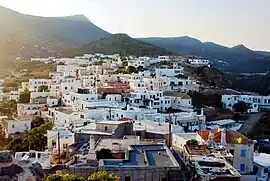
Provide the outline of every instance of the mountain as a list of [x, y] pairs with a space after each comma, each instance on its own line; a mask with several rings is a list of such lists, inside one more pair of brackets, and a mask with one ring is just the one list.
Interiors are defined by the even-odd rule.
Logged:
[[87, 53], [103, 53], [112, 54], [117, 53], [123, 56], [133, 55], [138, 56], [149, 56], [168, 55], [172, 55], [173, 53], [157, 46], [137, 40], [130, 37], [126, 34], [115, 34], [93, 41], [78, 48], [73, 49], [63, 54], [71, 57], [75, 56], [80, 55]]
[[13, 59], [14, 57], [21, 56], [28, 58], [38, 56], [43, 56], [54, 55], [62, 51], [72, 48], [74, 48], [89, 42], [109, 35], [109, 33], [101, 29], [92, 23], [83, 15], [79, 15], [64, 17], [40, 17], [22, 14], [0, 6], [0, 17], [3, 17], [0, 22], [1, 31], [0, 32], [0, 62], [4, 59]]
[[212, 42], [202, 42], [199, 40], [186, 36], [181, 37], [161, 38], [156, 37], [152, 38], [137, 38], [139, 40], [159, 46], [175, 52], [182, 53], [188, 55], [195, 55], [203, 57], [210, 59], [213, 63], [213, 65], [224, 71], [241, 72], [264, 72], [270, 69], [270, 63], [269, 58], [265, 58], [266, 54], [259, 52], [254, 51], [246, 47], [242, 44], [231, 47], [222, 46]]
[[270, 52], [264, 51], [255, 51], [255, 52], [264, 56], [270, 56]]

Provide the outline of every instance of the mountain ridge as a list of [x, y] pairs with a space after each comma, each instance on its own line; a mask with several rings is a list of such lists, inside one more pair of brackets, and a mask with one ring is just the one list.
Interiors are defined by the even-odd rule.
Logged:
[[2, 7], [0, 9], [0, 16], [4, 18], [0, 22], [1, 29], [0, 36], [0, 61], [13, 60], [17, 57], [24, 57], [24, 59], [28, 59], [32, 57], [54, 56], [58, 55], [62, 51], [77, 47], [94, 40], [110, 35], [111, 34], [99, 28], [83, 15], [79, 15], [60, 17], [43, 17], [24, 14]]
[[117, 33], [119, 34], [112, 34], [106, 37], [104, 37], [98, 40], [92, 41], [88, 43], [81, 46], [81, 47], [70, 50], [64, 53], [63, 54], [67, 56], [72, 57], [79, 55], [81, 55], [87, 53], [105, 53], [112, 54], [117, 53], [122, 55], [120, 56], [127, 56], [131, 55], [140, 56], [148, 56], [169, 55], [173, 55], [174, 53], [166, 50], [166, 49], [147, 43], [137, 40], [132, 38], [126, 34], [122, 33]]
[[[157, 38], [159, 37], [151, 38], [137, 38], [139, 40], [159, 46], [175, 52], [182, 53], [188, 55], [195, 55], [203, 57], [210, 59], [213, 63], [213, 65], [220, 69], [224, 71], [241, 72], [263, 72], [267, 71], [270, 67], [270, 62], [265, 59], [263, 54], [252, 50], [248, 48], [242, 44], [236, 45], [232, 47], [223, 46], [213, 42], [201, 42], [200, 40], [187, 36], [183, 36], [181, 37], [175, 37]], [[264, 54], [268, 54], [265, 51]]]

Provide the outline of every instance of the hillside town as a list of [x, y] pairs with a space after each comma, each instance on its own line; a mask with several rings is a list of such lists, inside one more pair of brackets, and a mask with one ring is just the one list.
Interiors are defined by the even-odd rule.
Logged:
[[[123, 181], [146, 181], [150, 180], [171, 181], [197, 180], [204, 181], [210, 180], [243, 181], [267, 181], [270, 164], [270, 155], [266, 153], [260, 153], [256, 145], [259, 140], [252, 140], [245, 134], [241, 132], [246, 125], [233, 117], [216, 119], [209, 121], [209, 110], [216, 109], [209, 106], [195, 107], [193, 95], [204, 91], [215, 90], [212, 85], [205, 85], [186, 70], [201, 67], [211, 67], [211, 61], [198, 57], [168, 56], [163, 55], [156, 57], [122, 57], [118, 54], [109, 55], [97, 54], [86, 54], [72, 58], [33, 58], [28, 62], [39, 61], [49, 64], [54, 64], [56, 68], [55, 72], [51, 72], [48, 79], [33, 77], [27, 82], [22, 82], [19, 89], [4, 93], [4, 80], [1, 81], [0, 95], [1, 101], [16, 101], [16, 108], [8, 115], [1, 115], [0, 122], [3, 135], [7, 140], [11, 140], [8, 144], [8, 149], [17, 161], [27, 160], [33, 163], [40, 163], [45, 174], [64, 171], [86, 178], [92, 173], [99, 171], [105, 171], [116, 174]], [[263, 96], [250, 93], [246, 93], [224, 88], [220, 96], [220, 100], [224, 110], [244, 113], [248, 115], [255, 115], [270, 107], [270, 96]]]

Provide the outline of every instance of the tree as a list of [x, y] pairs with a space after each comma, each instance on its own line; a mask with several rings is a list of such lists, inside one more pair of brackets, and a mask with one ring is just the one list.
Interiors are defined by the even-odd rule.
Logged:
[[69, 174], [51, 174], [53, 175], [48, 175], [50, 176], [46, 177], [45, 181], [85, 181], [85, 179], [81, 177], [75, 176], [77, 175]]
[[3, 115], [11, 117], [16, 111], [17, 109], [17, 102], [14, 100], [6, 100], [1, 102], [0, 103], [0, 113]]
[[144, 71], [144, 70], [143, 66], [138, 66], [137, 69], [137, 71]]
[[246, 103], [242, 101], [239, 101], [239, 102], [233, 105], [233, 107], [232, 107], [235, 112], [238, 112], [243, 113], [247, 111], [248, 107]]
[[50, 130], [51, 130], [53, 126], [52, 123], [46, 123], [29, 131], [25, 131], [25, 133], [20, 137], [13, 138], [9, 143], [7, 147], [8, 149], [13, 151], [14, 153], [19, 151], [36, 150], [44, 150], [47, 144], [47, 138], [45, 135], [49, 129]]
[[41, 117], [37, 116], [39, 117], [36, 117], [32, 120], [31, 125], [31, 129], [33, 129], [33, 128], [41, 126], [43, 124], [45, 124], [45, 120]]
[[19, 102], [22, 103], [29, 103], [30, 101], [30, 92], [27, 90], [23, 92], [19, 95]]
[[187, 141], [186, 140], [186, 145], [198, 145], [199, 144], [197, 140], [195, 139], [191, 139]]
[[98, 160], [101, 159], [112, 159], [113, 158], [112, 153], [110, 149], [106, 149], [102, 148], [101, 150], [97, 151], [96, 150], [96, 155]]
[[128, 66], [128, 72], [129, 74], [134, 73], [138, 73], [137, 69], [135, 68], [137, 67], [132, 66]]
[[42, 85], [38, 87], [38, 92], [48, 92], [48, 86]]
[[110, 174], [105, 171], [98, 171], [100, 172], [96, 172], [91, 175], [88, 177], [88, 181], [119, 181], [120, 179], [121, 178], [116, 175], [112, 173]]

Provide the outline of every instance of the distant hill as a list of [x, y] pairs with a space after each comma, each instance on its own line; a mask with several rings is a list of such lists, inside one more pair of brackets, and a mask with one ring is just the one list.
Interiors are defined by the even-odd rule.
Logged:
[[63, 54], [67, 56], [74, 57], [72, 56], [82, 55], [86, 53], [106, 53], [110, 54], [117, 53], [122, 55], [123, 56], [131, 55], [140, 56], [149, 56], [168, 55], [172, 55], [173, 53], [157, 46], [137, 40], [130, 37], [126, 34], [115, 34], [93, 41], [78, 48], [73, 49]]
[[65, 50], [79, 46], [89, 42], [109, 35], [109, 33], [101, 29], [92, 23], [83, 15], [79, 15], [64, 17], [40, 17], [22, 14], [0, 6], [0, 15], [1, 19], [0, 24], [1, 29], [0, 34], [0, 61], [20, 56], [27, 58], [38, 56], [43, 56], [54, 55]]
[[268, 58], [265, 58], [269, 52], [263, 52], [253, 51], [241, 44], [233, 47], [232, 48], [216, 44], [212, 42], [204, 42], [204, 43], [199, 40], [186, 36], [181, 37], [161, 38], [154, 37], [156, 38], [137, 38], [139, 40], [159, 46], [175, 52], [177, 52], [189, 55], [195, 55], [204, 57], [210, 59], [214, 65], [224, 71], [241, 72], [264, 72], [270, 69], [270, 62]]

